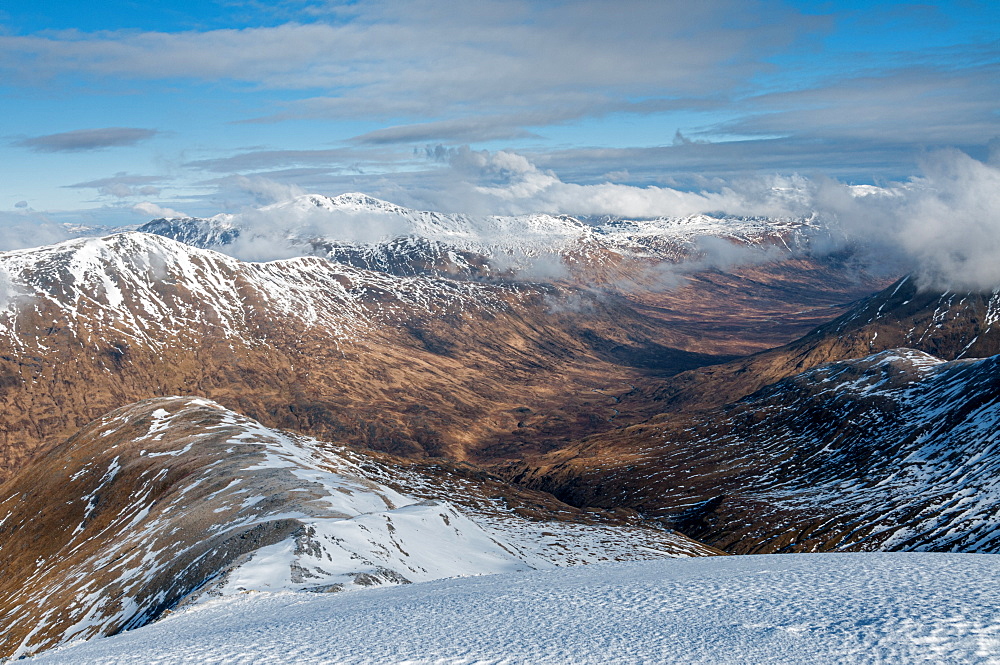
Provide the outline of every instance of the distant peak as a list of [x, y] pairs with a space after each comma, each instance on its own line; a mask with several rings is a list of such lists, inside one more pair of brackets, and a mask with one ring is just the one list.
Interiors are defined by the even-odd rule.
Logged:
[[407, 209], [390, 202], [375, 198], [366, 194], [357, 192], [348, 192], [333, 197], [320, 194], [306, 194], [295, 197], [289, 200], [266, 206], [264, 210], [296, 209], [303, 210], [312, 210], [317, 209], [332, 210], [371, 211], [401, 213], [409, 212]]

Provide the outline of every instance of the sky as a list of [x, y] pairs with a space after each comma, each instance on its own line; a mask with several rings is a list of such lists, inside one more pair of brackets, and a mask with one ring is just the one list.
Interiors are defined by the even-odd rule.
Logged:
[[[933, 155], [958, 153], [987, 168], [1000, 160], [1000, 3], [955, 1], [924, 4], [884, 1], [711, 0], [630, 2], [481, 0], [470, 4], [423, 0], [292, 0], [112, 1], [97, 5], [57, 0], [5, 1], [0, 7], [0, 224], [35, 219], [108, 224], [138, 223], [163, 214], [209, 215], [277, 201], [306, 191], [331, 195], [357, 190], [411, 207], [470, 213], [541, 211], [598, 214], [639, 199], [661, 201], [663, 192], [744, 191], [751, 182], [778, 189], [806, 181], [885, 185], [924, 178]], [[642, 213], [670, 214], [647, 201]]]

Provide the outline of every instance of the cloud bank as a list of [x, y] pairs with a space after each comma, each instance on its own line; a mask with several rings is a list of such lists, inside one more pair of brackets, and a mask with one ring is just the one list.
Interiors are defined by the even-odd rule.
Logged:
[[[921, 176], [879, 186], [853, 186], [824, 177], [762, 176], [713, 181], [703, 189], [687, 190], [657, 186], [640, 187], [609, 182], [586, 185], [563, 182], [554, 171], [539, 168], [525, 156], [506, 151], [490, 152], [466, 149], [438, 150], [435, 156], [448, 166], [428, 187], [407, 189], [409, 200], [393, 201], [424, 210], [458, 210], [480, 215], [514, 215], [540, 212], [581, 216], [616, 216], [628, 218], [680, 217], [699, 213], [775, 217], [815, 217], [826, 229], [813, 242], [814, 251], [837, 251], [849, 247], [872, 268], [885, 272], [913, 272], [925, 288], [961, 290], [992, 290], [1000, 285], [1000, 162], [978, 160], [956, 149], [927, 153], [921, 160]], [[312, 214], [289, 219], [279, 211], [251, 214], [248, 220], [258, 229], [278, 230], [292, 223], [307, 234], [332, 237], [351, 242], [373, 242], [411, 231], [384, 217]], [[721, 267], [776, 258], [758, 253], [730, 255], [727, 248], [709, 239], [701, 244], [705, 267]], [[256, 188], [278, 194], [290, 193], [286, 186], [260, 179], [253, 182]]]
[[842, 237], [866, 249], [874, 261], [893, 261], [915, 274], [923, 288], [962, 291], [992, 291], [1000, 287], [1000, 163], [979, 161], [955, 149], [926, 155], [922, 161], [922, 175], [906, 182], [872, 190], [864, 196], [854, 196], [842, 185], [828, 181], [815, 184], [812, 195], [813, 205], [827, 217]]

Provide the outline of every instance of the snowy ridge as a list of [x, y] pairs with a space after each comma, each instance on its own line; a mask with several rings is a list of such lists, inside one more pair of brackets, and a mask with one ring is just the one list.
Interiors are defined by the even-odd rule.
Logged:
[[309, 243], [351, 247], [374, 247], [402, 237], [414, 237], [445, 245], [456, 251], [475, 253], [499, 262], [501, 267], [522, 267], [528, 258], [555, 255], [581, 260], [599, 261], [606, 252], [612, 256], [677, 261], [698, 250], [697, 240], [707, 237], [720, 238], [737, 244], [756, 247], [774, 244], [790, 250], [807, 242], [808, 235], [820, 227], [816, 218], [773, 218], [697, 215], [637, 220], [614, 218], [587, 219], [563, 215], [536, 214], [512, 216], [478, 216], [412, 210], [356, 192], [332, 197], [310, 194], [224, 219], [226, 237], [221, 236], [219, 219], [204, 220], [204, 230], [200, 237], [196, 230], [198, 220], [177, 220], [144, 229], [203, 247], [221, 248], [236, 243], [236, 234], [247, 240], [276, 234], [307, 251]]
[[[85, 340], [121, 338], [160, 348], [171, 338], [190, 340], [202, 337], [206, 328], [224, 338], [255, 339], [267, 334], [261, 316], [281, 315], [306, 327], [323, 327], [339, 338], [353, 339], [373, 322], [405, 320], [416, 311], [433, 312], [506, 308], [508, 298], [517, 298], [517, 287], [490, 286], [421, 276], [403, 277], [363, 270], [313, 256], [266, 263], [246, 263], [212, 251], [203, 250], [156, 235], [132, 232], [105, 237], [74, 240], [41, 248], [0, 253], [0, 273], [5, 275], [16, 295], [0, 307], [0, 332], [20, 347], [28, 343], [26, 336], [18, 334], [20, 321], [39, 320], [56, 328], [71, 330]], [[37, 344], [44, 345], [44, 336], [37, 336]]]
[[638, 220], [607, 218], [587, 221], [567, 215], [536, 214], [512, 216], [476, 216], [412, 210], [359, 193], [350, 193], [332, 197], [310, 194], [261, 209], [271, 213], [289, 213], [291, 218], [307, 216], [319, 210], [331, 213], [365, 214], [397, 219], [404, 232], [398, 235], [413, 235], [449, 243], [462, 249], [490, 255], [501, 252], [531, 255], [559, 250], [565, 251], [591, 242], [625, 252], [641, 251], [645, 248], [654, 252], [671, 243], [691, 243], [698, 237], [711, 236], [753, 243], [814, 227], [817, 222], [812, 218], [797, 219], [725, 216], [715, 217], [703, 214]]
[[[628, 544], [629, 532], [621, 532], [618, 545], [602, 545], [608, 533], [559, 522], [532, 523], [502, 510], [492, 510], [492, 518], [450, 505], [439, 485], [436, 499], [426, 498], [433, 481], [424, 478], [422, 496], [401, 492], [376, 480], [391, 473], [374, 460], [313, 439], [279, 433], [201, 398], [158, 398], [120, 409], [97, 421], [5, 487], [9, 494], [0, 498], [0, 526], [11, 535], [0, 541], [0, 561], [21, 574], [0, 583], [0, 623], [11, 628], [0, 640], [0, 655], [16, 657], [58, 644], [139, 627], [178, 605], [253, 591], [340, 591], [376, 585], [401, 584], [458, 576], [522, 571], [614, 559], [613, 550], [647, 548], [633, 559], [711, 554], [663, 531], [659, 542], [647, 535]], [[516, 539], [527, 530], [562, 539], [585, 537], [560, 556], [537, 538]], [[35, 565], [11, 565], [10, 560], [33, 556]]]

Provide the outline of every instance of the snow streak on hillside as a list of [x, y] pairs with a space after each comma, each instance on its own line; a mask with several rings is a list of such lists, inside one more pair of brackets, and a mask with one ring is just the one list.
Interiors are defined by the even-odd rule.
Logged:
[[910, 663], [1000, 663], [1000, 558], [984, 555], [909, 554], [839, 554], [732, 557], [603, 565], [435, 582], [347, 595], [257, 594], [233, 597], [180, 612], [157, 623], [123, 635], [66, 648], [27, 661], [40, 664], [263, 662], [276, 664], [351, 663], [608, 663], [773, 664]]
[[[767, 413], [784, 412], [784, 418], [775, 417], [766, 444], [757, 448], [757, 454], [771, 454], [777, 463], [761, 478], [760, 486], [770, 488], [781, 504], [797, 510], [809, 505], [824, 505], [845, 516], [859, 532], [844, 542], [861, 540], [862, 548], [980, 552], [996, 551], [1000, 543], [1000, 524], [996, 512], [1000, 497], [996, 481], [1000, 463], [1000, 394], [997, 388], [1000, 355], [980, 360], [943, 361], [913, 349], [895, 349], [862, 359], [823, 366], [763, 391], [753, 398], [767, 403]], [[818, 408], [830, 415], [830, 419], [815, 418]]]
[[80, 239], [40, 248], [0, 253], [0, 275], [5, 276], [10, 294], [0, 311], [0, 334], [8, 335], [15, 346], [27, 345], [25, 335], [19, 335], [18, 320], [33, 316], [41, 318], [40, 325], [72, 330], [89, 342], [91, 336], [127, 339], [158, 350], [172, 339], [186, 339], [209, 328], [219, 338], [259, 339], [267, 335], [259, 319], [262, 312], [286, 317], [305, 327], [320, 327], [340, 338], [353, 338], [374, 322], [408, 320], [415, 311], [436, 312], [486, 308], [503, 309], [505, 296], [516, 297], [516, 289], [418, 276], [402, 277], [354, 268], [315, 257], [303, 257], [267, 263], [245, 263], [231, 257], [151, 234], [130, 232], [101, 238]]

